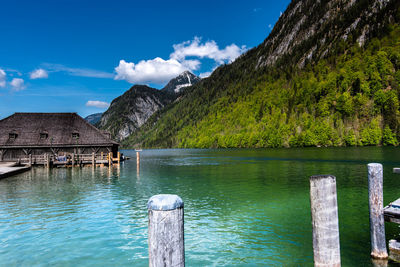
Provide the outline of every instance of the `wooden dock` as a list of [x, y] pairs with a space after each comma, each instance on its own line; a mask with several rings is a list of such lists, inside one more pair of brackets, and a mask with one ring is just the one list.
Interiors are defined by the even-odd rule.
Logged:
[[60, 156], [50, 154], [36, 155], [28, 155], [27, 157], [15, 159], [14, 161], [32, 166], [39, 166], [41, 165], [48, 168], [53, 167], [64, 167], [87, 166], [89, 165], [94, 166], [110, 166], [116, 164], [120, 164], [121, 160], [121, 156], [118, 151], [117, 156], [118, 157], [114, 158], [111, 152], [109, 153], [103, 153], [95, 154], [97, 153], [87, 154], [71, 154]]
[[20, 166], [15, 163], [11, 163], [11, 162], [9, 163], [0, 163], [0, 179], [1, 179], [14, 175], [24, 172], [31, 169], [31, 167], [27, 165], [24, 165]]
[[400, 198], [399, 198], [384, 208], [384, 215], [385, 221], [392, 222], [400, 224]]
[[[384, 217], [385, 221], [400, 224], [400, 198], [392, 202], [387, 206], [384, 209]], [[400, 168], [393, 168], [393, 173], [400, 174]]]
[[[400, 198], [392, 202], [384, 208], [383, 212], [385, 221], [400, 224]], [[392, 240], [389, 240], [389, 259], [390, 259], [396, 262], [400, 262], [400, 242], [394, 239], [390, 239]], [[393, 173], [400, 174], [400, 168], [393, 168]]]

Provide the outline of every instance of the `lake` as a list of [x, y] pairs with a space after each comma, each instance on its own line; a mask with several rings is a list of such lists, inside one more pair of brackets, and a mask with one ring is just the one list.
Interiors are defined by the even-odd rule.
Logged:
[[[342, 266], [371, 266], [368, 202], [367, 164], [371, 162], [382, 162], [384, 169], [384, 205], [400, 197], [400, 175], [392, 173], [392, 167], [400, 167], [400, 149], [392, 147], [363, 147], [359, 148], [327, 148], [200, 150], [177, 149], [165, 150], [144, 150], [141, 154], [140, 170], [136, 164], [135, 151], [129, 150], [121, 151], [127, 156], [133, 157], [118, 168], [96, 167], [43, 169], [39, 167], [13, 177], [0, 180], [0, 266], [147, 266], [147, 201], [153, 195], [162, 193], [177, 194], [185, 201], [185, 250], [187, 266], [313, 266], [311, 217], [309, 194], [309, 176], [317, 174], [333, 174], [337, 180], [340, 238]], [[386, 223], [386, 240], [399, 237], [400, 229], [396, 224]]]

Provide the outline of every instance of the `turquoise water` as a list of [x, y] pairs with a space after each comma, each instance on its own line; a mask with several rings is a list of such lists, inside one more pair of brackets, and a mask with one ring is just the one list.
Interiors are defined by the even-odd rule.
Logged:
[[[392, 167], [400, 167], [400, 150], [396, 148], [369, 147], [365, 148], [320, 148], [249, 150], [147, 150], [141, 152], [140, 170], [136, 167], [135, 151], [122, 151], [133, 158], [117, 168], [71, 168], [49, 169], [37, 168], [16, 176], [0, 180], [0, 266], [147, 266], [147, 200], [153, 195], [161, 193], [178, 194], [185, 202], [185, 249], [187, 266], [313, 266], [311, 219], [309, 199], [309, 176], [316, 174], [331, 174], [337, 176], [341, 252], [342, 266], [371, 266], [370, 253], [367, 178], [366, 163], [379, 161], [384, 167], [384, 204], [400, 197], [400, 176], [392, 173]], [[388, 240], [399, 237], [400, 229], [396, 224], [386, 223], [386, 236]]]

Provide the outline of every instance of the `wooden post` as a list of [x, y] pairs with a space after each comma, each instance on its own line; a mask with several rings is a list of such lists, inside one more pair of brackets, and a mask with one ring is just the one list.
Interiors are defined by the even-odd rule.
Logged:
[[389, 240], [389, 250], [390, 254], [389, 256], [390, 260], [394, 261], [398, 263], [400, 262], [400, 242], [395, 241], [397, 240], [391, 239], [393, 240]]
[[119, 151], [117, 153], [117, 160], [119, 166], [120, 164], [121, 155]]
[[74, 167], [75, 163], [75, 155], [76, 154], [72, 153], [72, 167]]
[[99, 159], [103, 160], [103, 152], [101, 152], [101, 158]]
[[111, 166], [112, 163], [110, 162], [112, 162], [111, 153], [108, 153], [108, 164], [110, 168]]
[[148, 211], [149, 219], [148, 232], [149, 254], [149, 267], [168, 266], [185, 266], [184, 243], [184, 204], [181, 198], [176, 195], [162, 194], [151, 197], [148, 202]]
[[136, 152], [137, 166], [137, 175], [139, 175], [140, 171], [140, 155], [138, 151]]
[[369, 202], [370, 224], [371, 246], [371, 257], [378, 259], [386, 259], [388, 256], [386, 246], [385, 233], [385, 229], [383, 211], [383, 168], [381, 164], [377, 163], [369, 163], [368, 166], [368, 182]]
[[92, 152], [92, 165], [94, 168], [96, 163], [95, 158], [95, 154], [96, 153]]
[[32, 166], [32, 154], [29, 154], [29, 166]]
[[310, 181], [310, 189], [311, 211], [312, 215], [313, 237], [314, 265], [317, 266], [341, 266], [340, 255], [339, 230], [338, 221], [337, 196], [336, 189], [336, 177], [329, 175], [317, 175], [315, 176], [311, 176]]
[[49, 154], [46, 154], [46, 167], [49, 168], [50, 168], [50, 158]]

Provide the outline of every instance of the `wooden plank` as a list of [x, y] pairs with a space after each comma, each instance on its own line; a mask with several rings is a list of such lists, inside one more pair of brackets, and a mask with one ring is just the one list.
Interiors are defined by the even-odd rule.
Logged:
[[383, 211], [385, 221], [392, 222], [400, 224], [400, 198], [391, 203], [383, 209], [384, 213]]
[[0, 165], [0, 179], [1, 179], [15, 175], [26, 171], [31, 169], [31, 167], [29, 166], [10, 167], [1, 167]]

